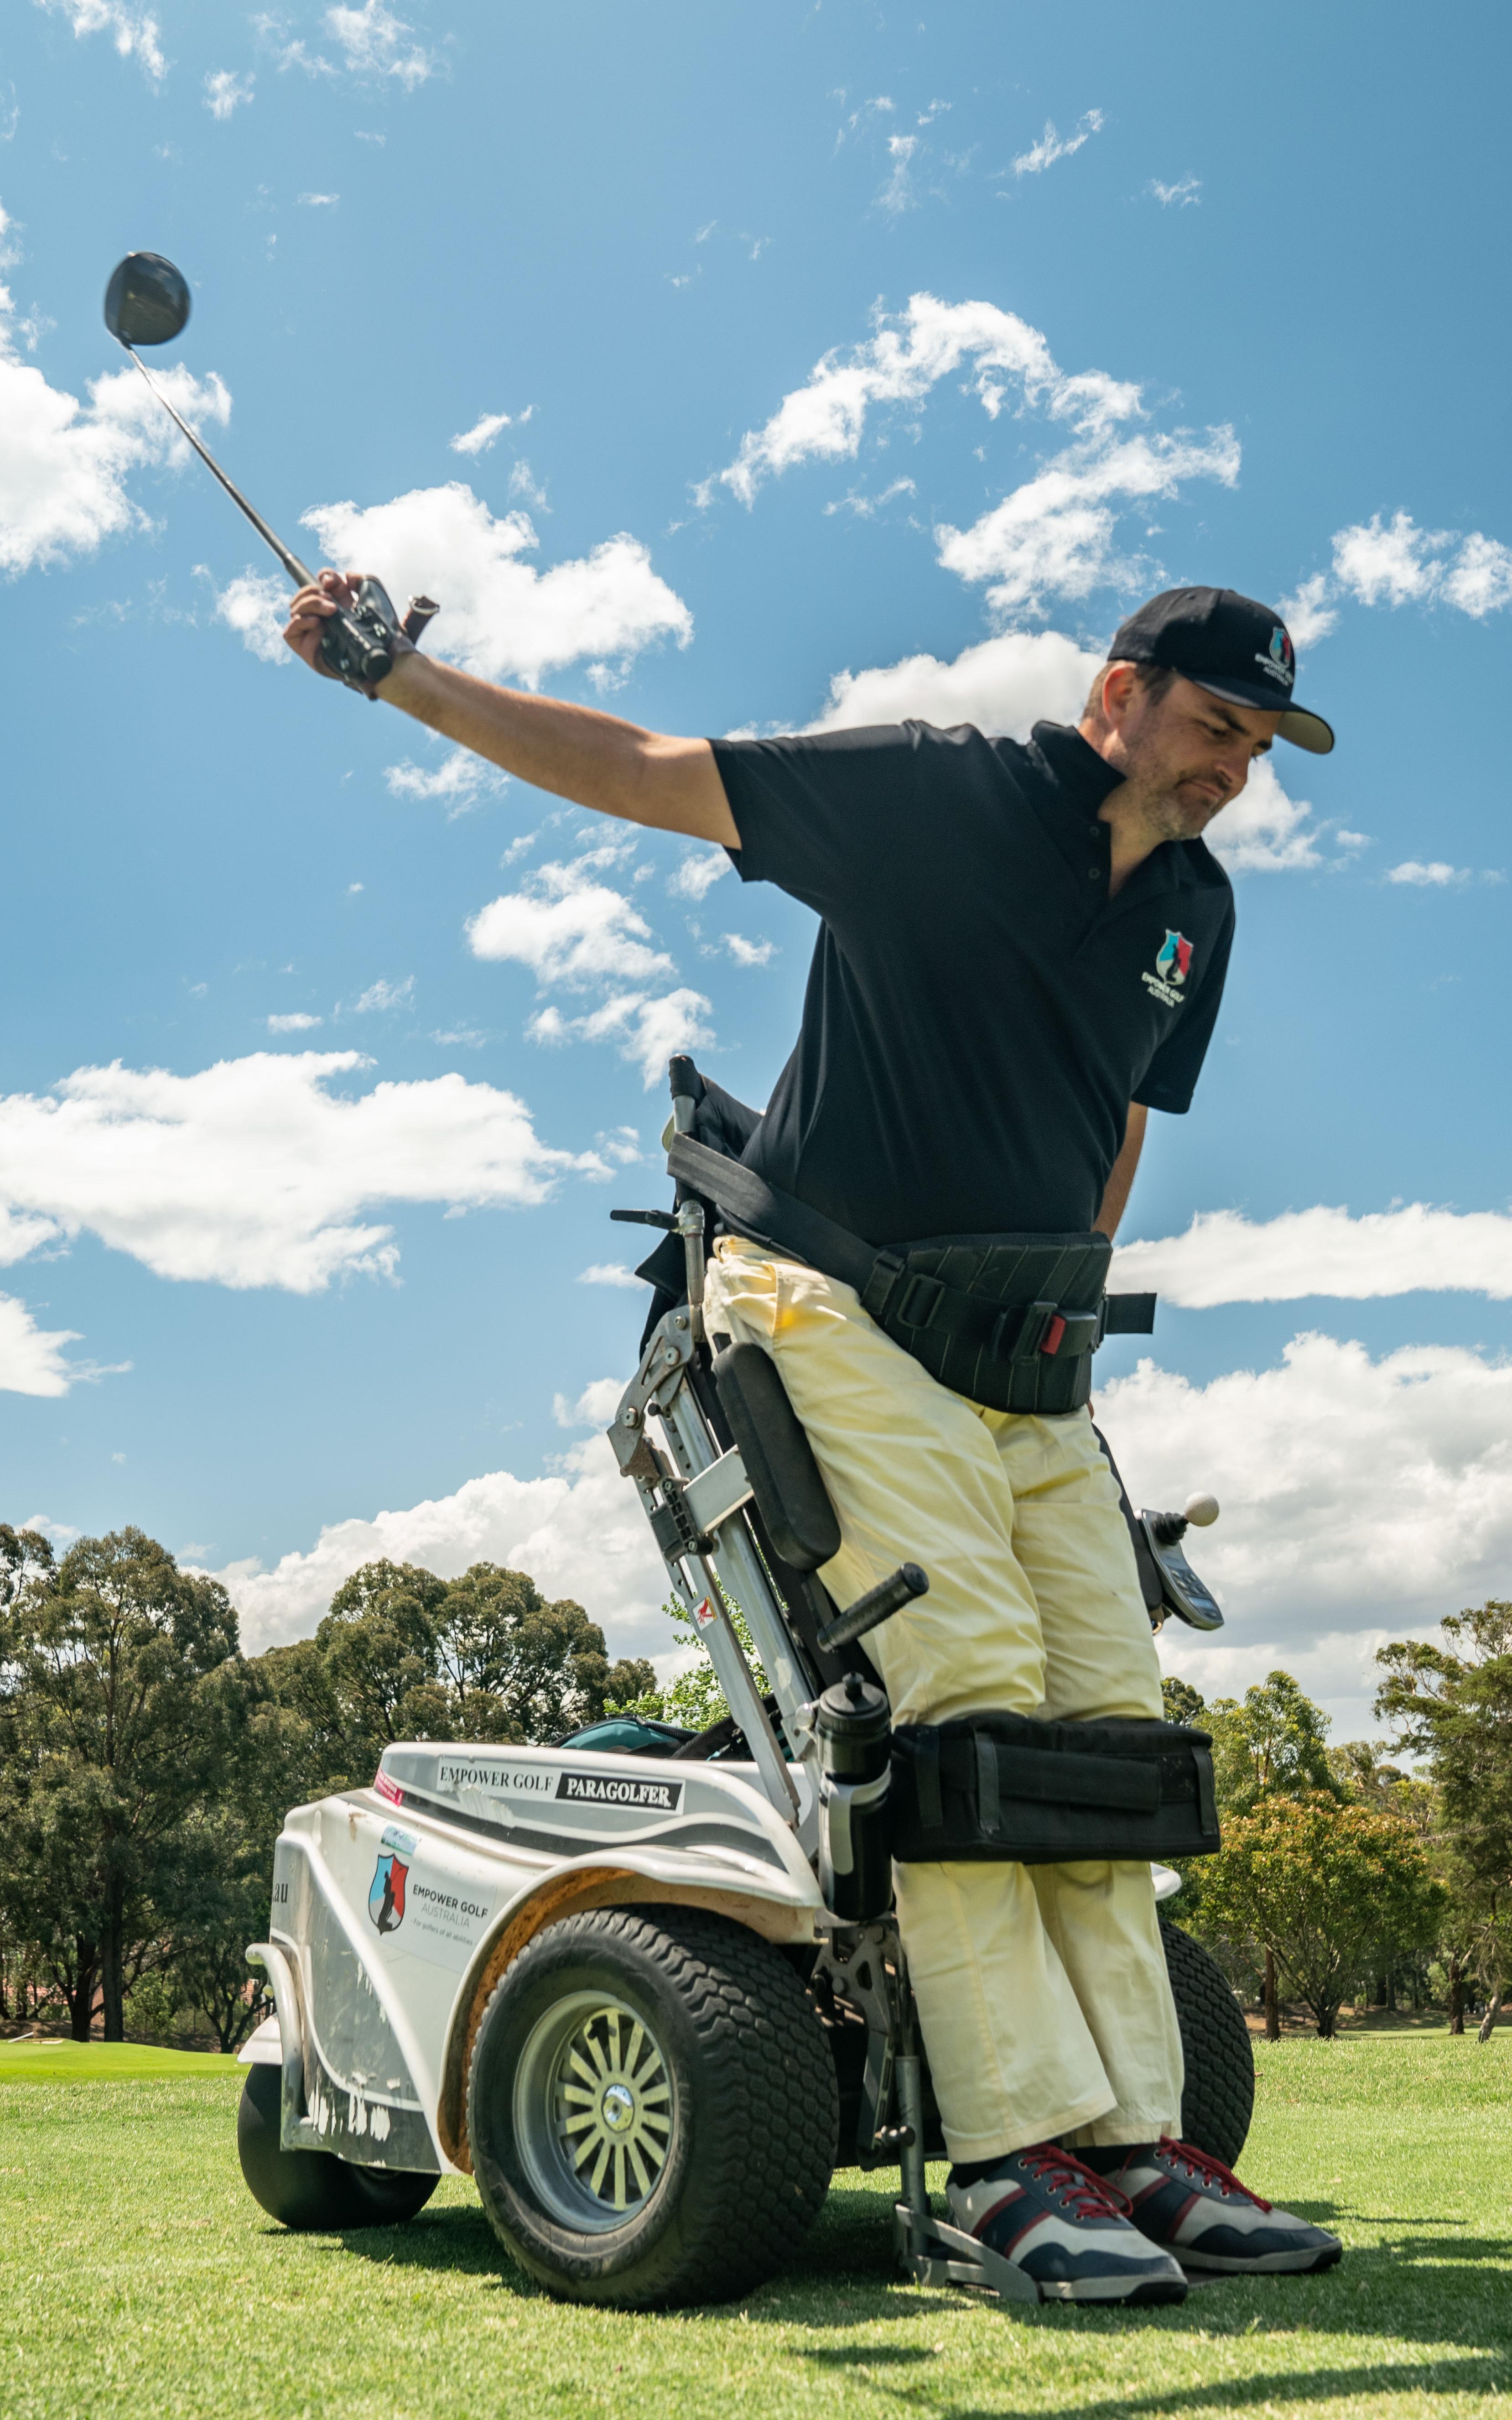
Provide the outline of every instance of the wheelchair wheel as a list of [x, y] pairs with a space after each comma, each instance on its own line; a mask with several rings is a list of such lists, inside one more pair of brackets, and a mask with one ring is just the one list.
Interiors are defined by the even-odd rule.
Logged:
[[1253, 2049], [1244, 2018], [1218, 1964], [1191, 1936], [1163, 1917], [1161, 1930], [1184, 2055], [1185, 2075], [1180, 2121], [1182, 2138], [1233, 2167], [1242, 2150], [1252, 2118], [1255, 2086]]
[[489, 1999], [477, 2033], [468, 2083], [468, 2123], [474, 2178], [488, 2218], [509, 2252], [533, 2276], [563, 2298], [629, 2307], [722, 2301], [740, 2295], [790, 2263], [823, 2202], [834, 2164], [838, 2112], [834, 2063], [818, 2016], [793, 1966], [768, 1943], [718, 1916], [678, 1907], [591, 1911], [548, 1927], [522, 1950]]
[[339, 2231], [403, 2224], [414, 2216], [434, 2193], [439, 2175], [355, 2165], [327, 2152], [300, 2149], [286, 2151], [280, 2144], [281, 2071], [271, 2064], [251, 2066], [238, 2110], [238, 2149], [244, 2180], [258, 2204], [280, 2224], [294, 2231]]

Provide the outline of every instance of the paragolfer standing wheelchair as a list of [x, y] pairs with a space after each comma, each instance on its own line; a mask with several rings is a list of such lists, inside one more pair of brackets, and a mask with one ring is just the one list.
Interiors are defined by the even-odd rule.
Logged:
[[[690, 1611], [731, 1712], [702, 1734], [621, 1713], [548, 1747], [419, 1741], [386, 1747], [373, 1783], [290, 1812], [276, 1848], [270, 1935], [248, 1954], [266, 1972], [277, 2009], [252, 2040], [238, 2135], [248, 2187], [287, 2226], [349, 2228], [413, 2217], [445, 2171], [471, 2173], [490, 2221], [512, 2256], [558, 2295], [632, 2307], [727, 2299], [788, 2265], [839, 2164], [901, 2170], [893, 2224], [899, 2266], [916, 2281], [1026, 2303], [1033, 2284], [932, 2211], [925, 2163], [945, 2153], [891, 1898], [893, 1855], [947, 1856], [985, 1823], [1006, 1855], [1158, 1857], [1217, 1840], [1203, 1735], [1161, 1724], [1037, 1724], [1006, 1714], [895, 1731], [864, 1638], [929, 1586], [927, 1574], [907, 1563], [852, 1606], [837, 1609], [818, 1575], [841, 1541], [821, 1471], [768, 1356], [705, 1333], [703, 1288], [713, 1202], [680, 1174], [674, 1210], [616, 1214], [668, 1231], [640, 1272], [656, 1287], [639, 1365], [609, 1432], [620, 1469], [637, 1487], [674, 1591]], [[1230, 2164], [1243, 2146], [1254, 2090], [1248, 2031], [1220, 1972], [1186, 1933], [1162, 1927], [1186, 2060], [1182, 2136]], [[1215, 1628], [1223, 1617], [1180, 1552], [1184, 1515], [1135, 1513], [1125, 1504], [1150, 1615]], [[737, 1152], [755, 1117], [674, 1059], [669, 1167], [701, 1136]], [[1036, 1300], [1021, 1326], [1052, 1338], [1088, 1313]], [[1179, 1875], [1156, 1864], [1158, 1896], [1179, 1889]]]

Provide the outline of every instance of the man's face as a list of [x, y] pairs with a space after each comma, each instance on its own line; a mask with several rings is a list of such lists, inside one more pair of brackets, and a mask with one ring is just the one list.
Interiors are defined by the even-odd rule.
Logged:
[[1254, 759], [1268, 752], [1281, 719], [1280, 711], [1269, 712], [1228, 704], [1180, 675], [1154, 699], [1129, 666], [1117, 666], [1104, 690], [1104, 711], [1110, 729], [1101, 752], [1124, 775], [1126, 787], [1113, 799], [1134, 808], [1166, 839], [1198, 837], [1214, 816], [1242, 790]]

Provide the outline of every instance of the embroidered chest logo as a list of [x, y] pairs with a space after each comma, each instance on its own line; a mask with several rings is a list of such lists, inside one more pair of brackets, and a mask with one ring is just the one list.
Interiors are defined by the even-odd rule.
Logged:
[[1180, 1006], [1193, 958], [1193, 943], [1180, 932], [1167, 928], [1163, 945], [1157, 954], [1153, 971], [1144, 970], [1141, 979], [1151, 994], [1167, 1006]]

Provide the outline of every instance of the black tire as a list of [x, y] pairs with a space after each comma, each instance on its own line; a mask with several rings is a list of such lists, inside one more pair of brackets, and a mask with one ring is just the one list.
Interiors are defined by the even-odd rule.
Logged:
[[491, 1994], [479, 2027], [468, 2084], [468, 2123], [474, 2178], [489, 2221], [515, 2259], [555, 2295], [628, 2308], [716, 2302], [737, 2297], [790, 2263], [823, 2203], [834, 2164], [839, 2103], [832, 2056], [813, 2004], [791, 1963], [757, 1935], [716, 1915], [677, 1907], [588, 1912], [548, 1927], [526, 1947]]
[[304, 2149], [285, 2150], [280, 2145], [281, 2069], [261, 2063], [250, 2067], [239, 2107], [238, 2148], [244, 2180], [260, 2206], [279, 2223], [294, 2231], [341, 2231], [407, 2223], [427, 2202], [440, 2180], [439, 2175], [359, 2166], [324, 2152]]
[[1252, 2118], [1255, 2086], [1254, 2055], [1247, 2025], [1231, 1989], [1215, 1962], [1191, 1936], [1163, 1918], [1162, 1935], [1186, 2064], [1180, 2122], [1182, 2139], [1234, 2167], [1244, 2146]]

